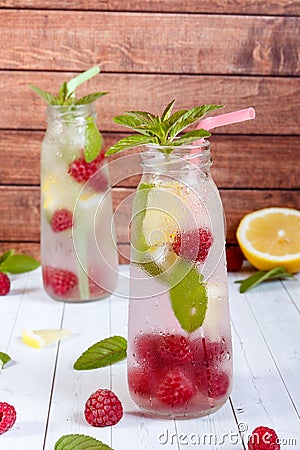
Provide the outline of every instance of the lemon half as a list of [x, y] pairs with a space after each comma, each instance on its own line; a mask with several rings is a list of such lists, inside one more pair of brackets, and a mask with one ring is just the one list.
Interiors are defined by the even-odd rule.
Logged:
[[292, 208], [274, 207], [257, 210], [248, 214], [241, 220], [237, 230], [237, 240], [245, 256], [252, 265], [260, 270], [269, 270], [278, 266], [283, 266], [289, 273], [294, 273], [300, 271], [300, 211]]

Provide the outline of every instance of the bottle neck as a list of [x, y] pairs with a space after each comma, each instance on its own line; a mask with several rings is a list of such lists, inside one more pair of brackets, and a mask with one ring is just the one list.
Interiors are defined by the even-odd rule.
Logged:
[[146, 172], [151, 172], [156, 174], [169, 175], [176, 173], [181, 174], [194, 173], [198, 171], [205, 174], [209, 173], [212, 162], [210, 151], [210, 142], [204, 139], [202, 143], [179, 146], [172, 147], [172, 152], [168, 154], [163, 152], [171, 150], [170, 146], [164, 147], [155, 144], [147, 145], [144, 151], [141, 153], [143, 170]]
[[48, 105], [47, 110], [47, 119], [48, 125], [55, 124], [75, 124], [82, 125], [86, 124], [87, 120], [92, 118], [94, 121], [96, 118], [95, 104], [91, 103], [92, 104], [76, 105], [70, 105], [62, 106], [52, 105]]

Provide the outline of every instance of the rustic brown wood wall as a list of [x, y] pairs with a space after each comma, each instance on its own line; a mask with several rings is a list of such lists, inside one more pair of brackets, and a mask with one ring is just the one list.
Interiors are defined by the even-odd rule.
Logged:
[[[251, 106], [256, 108], [257, 120], [217, 129], [212, 140], [213, 174], [221, 192], [227, 218], [227, 242], [235, 242], [235, 231], [239, 221], [244, 214], [258, 208], [276, 205], [299, 208], [300, 163], [300, 81], [300, 2], [296, 0], [41, 0], [0, 0], [0, 156], [1, 160], [0, 181], [0, 252], [13, 247], [22, 252], [39, 256], [39, 152], [45, 126], [45, 105], [28, 88], [28, 84], [35, 84], [47, 90], [56, 89], [62, 81], [94, 65], [100, 65], [102, 73], [88, 84], [85, 89], [107, 90], [111, 93], [98, 101], [98, 123], [105, 136], [107, 147], [124, 135], [124, 131], [112, 121], [113, 116], [129, 109], [148, 109], [159, 114], [166, 103], [176, 97], [176, 108], [189, 108], [202, 103], [226, 104], [226, 112]], [[121, 182], [112, 190], [115, 209], [134, 189], [139, 177], [132, 177]], [[118, 240], [123, 254], [128, 252], [128, 238], [125, 222], [129, 219], [121, 213], [118, 222]]]

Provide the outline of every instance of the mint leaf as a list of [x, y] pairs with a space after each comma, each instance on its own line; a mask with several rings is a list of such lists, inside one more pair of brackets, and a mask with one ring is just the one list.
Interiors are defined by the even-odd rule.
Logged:
[[100, 152], [103, 144], [103, 140], [102, 136], [97, 127], [92, 117], [87, 117], [87, 123], [85, 131], [85, 138], [84, 157], [86, 162], [89, 163], [96, 159]]
[[97, 65], [93, 67], [80, 74], [67, 82], [67, 95], [68, 97], [72, 95], [74, 93], [78, 86], [87, 81], [96, 75], [100, 73], [100, 69]]
[[208, 300], [205, 286], [203, 282], [203, 276], [199, 275], [197, 268], [193, 266], [186, 261], [180, 260], [182, 261], [177, 261], [169, 279], [170, 289], [170, 297], [173, 311], [182, 328], [189, 333], [194, 331], [201, 327], [204, 321], [206, 313]]
[[190, 132], [188, 132], [180, 136], [179, 138], [172, 142], [171, 146], [176, 146], [189, 144], [193, 142], [197, 139], [201, 139], [212, 135], [207, 131], [202, 129], [198, 129]]
[[261, 283], [268, 280], [274, 279], [291, 278], [295, 277], [291, 274], [286, 272], [284, 267], [276, 267], [268, 271], [258, 271], [253, 274], [247, 278], [243, 280], [237, 280], [234, 282], [240, 284], [239, 292], [244, 293], [249, 290]]
[[48, 104], [53, 105], [57, 104], [57, 100], [55, 96], [54, 96], [50, 93], [45, 91], [38, 87], [33, 85], [28, 86], [38, 95], [48, 103]]
[[[2, 366], [6, 366], [4, 365], [11, 360], [11, 357], [7, 354], [3, 352], [0, 352], [0, 362], [1, 364], [2, 362]], [[0, 368], [1, 366], [1, 365], [0, 363]]]
[[79, 370], [89, 370], [104, 367], [120, 361], [126, 358], [127, 352], [127, 343], [126, 339], [120, 336], [114, 336], [105, 339], [93, 345], [84, 352], [77, 360], [74, 364], [74, 369]]
[[[123, 115], [115, 116], [114, 120], [115, 122], [133, 130], [139, 134], [122, 139], [109, 149], [105, 155], [110, 155], [114, 153], [140, 145], [151, 144], [157, 144], [161, 146], [160, 151], [166, 154], [170, 154], [176, 146], [196, 141], [200, 138], [211, 136], [204, 130], [196, 130], [194, 133], [190, 132], [180, 137], [179, 133], [189, 126], [198, 121], [207, 113], [221, 107], [218, 105], [204, 105], [198, 106], [189, 110], [180, 110], [170, 115], [176, 100], [172, 100], [166, 107], [163, 112], [161, 117], [155, 115], [149, 112], [143, 111], [129, 111]], [[141, 135], [149, 136], [145, 139]], [[139, 136], [140, 140], [136, 137]]]
[[112, 448], [98, 440], [94, 438], [88, 436], [77, 434], [68, 434], [70, 435], [65, 435], [60, 438], [55, 444], [54, 450], [113, 450]]
[[0, 256], [0, 264], [5, 261], [9, 259], [15, 252], [15, 250], [13, 249], [10, 250], [4, 253]]
[[164, 121], [170, 118], [170, 115], [175, 102], [175, 99], [173, 99], [166, 107], [163, 112], [161, 118], [162, 121]]
[[11, 273], [16, 274], [34, 270], [40, 266], [40, 264], [37, 260], [30, 256], [18, 254], [12, 254], [11, 256], [7, 258], [2, 262], [0, 264], [0, 271], [6, 273]]
[[97, 99], [109, 93], [107, 92], [98, 92], [96, 93], [92, 93], [82, 97], [77, 100], [76, 100], [74, 104], [77, 105], [89, 104], [93, 102]]
[[153, 140], [151, 137], [140, 135], [131, 135], [129, 136], [124, 138], [119, 141], [106, 152], [106, 156], [108, 156], [123, 150], [136, 147], [147, 144], [153, 142]]

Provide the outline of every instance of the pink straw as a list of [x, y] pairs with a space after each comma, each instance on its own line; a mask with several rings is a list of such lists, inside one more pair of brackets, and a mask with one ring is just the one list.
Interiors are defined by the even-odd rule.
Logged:
[[[228, 125], [253, 119], [255, 118], [255, 109], [252, 107], [249, 108], [229, 113], [224, 114], [217, 116], [209, 117], [201, 121], [196, 128], [199, 129], [203, 129], [207, 131], [221, 126]], [[200, 145], [204, 142], [203, 138], [194, 142], [194, 146]], [[198, 151], [195, 146], [195, 151], [193, 148], [190, 154], [193, 155], [199, 152]], [[193, 159], [192, 163], [196, 165], [198, 158]]]
[[241, 122], [255, 118], [255, 109], [251, 107], [246, 109], [224, 114], [217, 116], [207, 118], [202, 120], [197, 127], [198, 129], [201, 128], [208, 131], [221, 126], [228, 125], [236, 123]]

